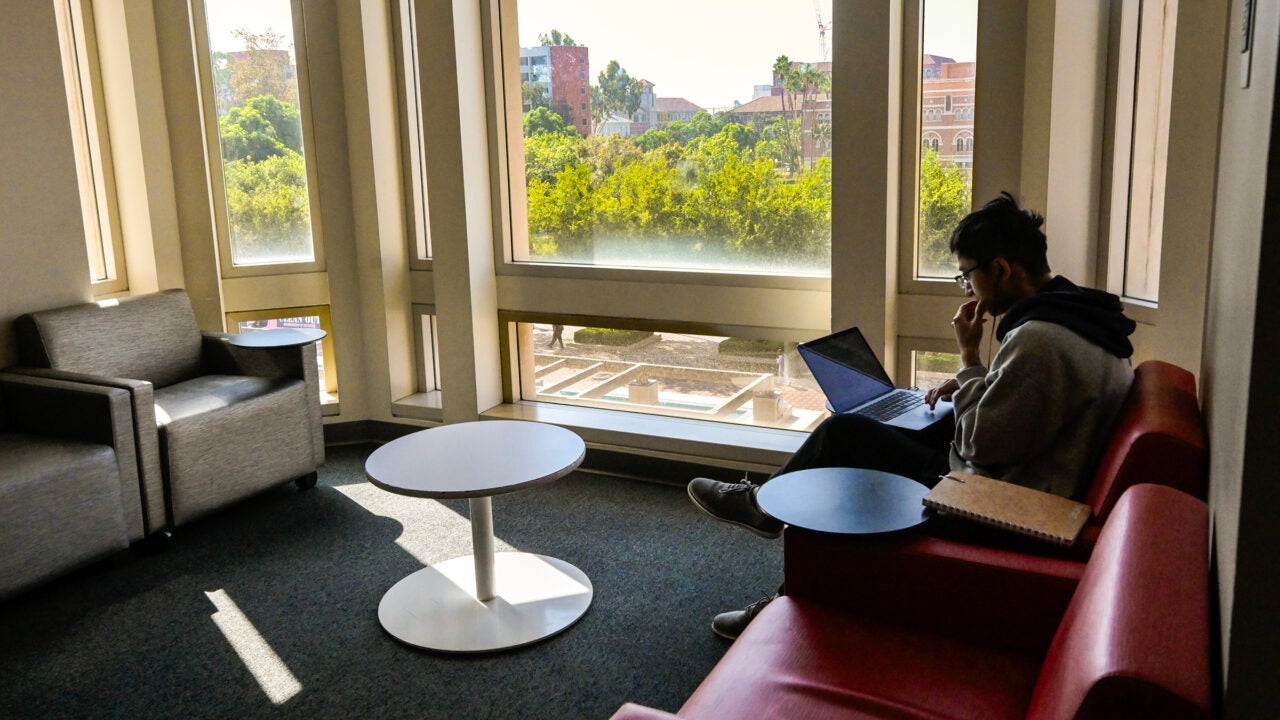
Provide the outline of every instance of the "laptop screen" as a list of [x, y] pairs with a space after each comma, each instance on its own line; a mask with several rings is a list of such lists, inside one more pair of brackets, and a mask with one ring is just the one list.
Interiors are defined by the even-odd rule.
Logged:
[[800, 345], [798, 349], [835, 412], [840, 413], [862, 404], [892, 390], [894, 386], [882, 366], [857, 328], [849, 329]]

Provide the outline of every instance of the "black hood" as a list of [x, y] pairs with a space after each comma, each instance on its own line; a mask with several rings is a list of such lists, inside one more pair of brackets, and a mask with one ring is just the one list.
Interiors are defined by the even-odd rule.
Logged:
[[1044, 285], [1036, 294], [1015, 303], [1002, 317], [996, 329], [996, 339], [1002, 342], [1007, 333], [1031, 320], [1045, 321], [1064, 326], [1120, 358], [1127, 358], [1133, 355], [1133, 346], [1127, 337], [1135, 331], [1136, 323], [1124, 315], [1122, 304], [1116, 295], [1096, 289], [1079, 287], [1064, 277], [1057, 276]]

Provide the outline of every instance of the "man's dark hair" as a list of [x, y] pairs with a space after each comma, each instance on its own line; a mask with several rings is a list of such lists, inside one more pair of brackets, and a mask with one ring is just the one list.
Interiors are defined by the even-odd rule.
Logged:
[[999, 197], [989, 201], [962, 219], [953, 231], [949, 240], [950, 252], [981, 262], [986, 262], [998, 257], [1019, 265], [1033, 274], [1048, 274], [1050, 270], [1047, 260], [1047, 239], [1041, 228], [1044, 222], [1043, 215], [1021, 207], [1010, 193], [1004, 190]]

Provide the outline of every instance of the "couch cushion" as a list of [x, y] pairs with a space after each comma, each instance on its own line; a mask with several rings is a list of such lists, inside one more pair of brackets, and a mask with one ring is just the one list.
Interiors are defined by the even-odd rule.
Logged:
[[182, 290], [168, 290], [162, 292], [125, 298], [102, 306], [90, 303], [31, 313], [18, 318], [15, 324], [22, 364], [105, 376], [144, 380], [161, 387], [201, 374], [202, 338], [187, 294]]
[[129, 546], [121, 500], [121, 488], [115, 454], [109, 446], [80, 441], [14, 433], [0, 433], [0, 532], [0, 597], [89, 561]]
[[809, 720], [844, 718], [1022, 718], [1033, 689], [1040, 658], [1033, 655], [983, 648], [902, 627], [877, 622], [785, 596], [773, 601], [748, 627], [677, 714], [692, 719], [751, 718], [805, 718]]

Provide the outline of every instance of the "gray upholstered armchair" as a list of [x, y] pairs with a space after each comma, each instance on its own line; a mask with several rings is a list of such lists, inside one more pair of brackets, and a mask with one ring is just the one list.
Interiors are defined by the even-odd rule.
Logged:
[[143, 538], [144, 532], [129, 393], [121, 389], [0, 373], [0, 598], [78, 567], [128, 548], [130, 543]]
[[127, 389], [131, 396], [148, 534], [184, 523], [281, 482], [295, 480], [303, 488], [315, 485], [315, 470], [324, 460], [315, 347], [242, 348], [229, 345], [226, 334], [199, 331], [189, 298], [184, 290], [170, 290], [102, 304], [90, 303], [26, 314], [15, 323], [23, 372]]

